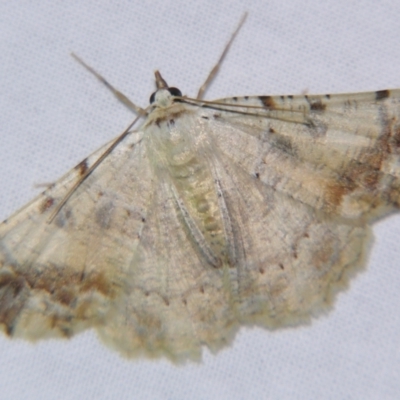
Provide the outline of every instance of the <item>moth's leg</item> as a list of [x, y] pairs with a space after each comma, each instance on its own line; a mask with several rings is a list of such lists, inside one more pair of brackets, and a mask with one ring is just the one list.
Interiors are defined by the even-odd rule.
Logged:
[[247, 17], [247, 11], [242, 17], [240, 21], [238, 26], [232, 35], [229, 41], [225, 47], [224, 50], [221, 55], [216, 64], [212, 69], [209, 74], [207, 78], [199, 90], [196, 98], [198, 99], [202, 99], [205, 92], [218, 72], [220, 67], [230, 48], [230, 47], [239, 31], [243, 25]]
[[129, 109], [135, 113], [139, 115], [146, 115], [145, 110], [140, 107], [136, 105], [126, 96], [115, 88], [103, 77], [96, 71], [75, 54], [71, 53], [72, 57], [77, 61], [91, 73], [103, 84], [107, 87], [107, 89], [111, 91], [115, 97]]

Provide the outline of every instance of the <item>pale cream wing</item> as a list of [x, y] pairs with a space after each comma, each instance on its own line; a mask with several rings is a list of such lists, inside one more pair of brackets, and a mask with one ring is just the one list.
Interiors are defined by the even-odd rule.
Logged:
[[263, 182], [243, 169], [242, 165], [235, 163], [228, 155], [221, 152], [216, 163], [215, 171], [218, 178], [233, 227], [234, 242], [238, 244], [238, 261], [231, 268], [235, 269], [235, 273], [230, 275], [233, 280], [228, 287], [238, 289], [233, 293], [238, 320], [243, 324], [254, 324], [274, 328], [287, 326], [309, 321], [311, 317], [317, 315], [331, 307], [333, 298], [337, 291], [346, 287], [349, 277], [364, 265], [366, 254], [371, 237], [370, 227], [363, 224], [358, 225], [339, 218], [324, 218], [318, 210], [294, 198], [289, 194]]
[[77, 189], [50, 223], [49, 218], [58, 204], [87, 169], [95, 162], [108, 146], [104, 146], [31, 202], [0, 225], [0, 328], [10, 335], [34, 339], [49, 336], [68, 336], [85, 328], [103, 324], [106, 319], [113, 301], [124, 293], [127, 272], [145, 222], [154, 187], [149, 163], [144, 147], [141, 143], [141, 133], [132, 133], [119, 145]]
[[[322, 122], [321, 105], [305, 112], [301, 98], [291, 99], [298, 105], [296, 111], [265, 107], [266, 99], [248, 98], [247, 103], [265, 104], [262, 109], [246, 107], [234, 112], [213, 108], [175, 105], [149, 119], [144, 126], [145, 137], [128, 136], [78, 189], [63, 207], [51, 225], [46, 223], [52, 210], [84, 170], [98, 157], [102, 150], [1, 226], [0, 316], [7, 333], [27, 337], [40, 337], [52, 334], [70, 335], [86, 327], [96, 326], [105, 341], [126, 355], [165, 355], [175, 360], [199, 357], [203, 343], [215, 351], [231, 340], [240, 323], [254, 323], [271, 327], [283, 326], [305, 320], [328, 305], [335, 291], [347, 282], [347, 276], [362, 264], [370, 232], [366, 225], [372, 205], [376, 199], [375, 216], [399, 205], [392, 200], [398, 193], [397, 163], [382, 157], [392, 170], [382, 173], [391, 183], [380, 190], [350, 181], [349, 167], [353, 161], [369, 169], [371, 162], [362, 159], [366, 146], [358, 137], [376, 143], [373, 126], [362, 135], [351, 124], [339, 131], [342, 143], [332, 150], [327, 122]], [[338, 188], [341, 198], [332, 200], [333, 189], [326, 195], [328, 188]], [[365, 196], [365, 207], [360, 211], [357, 206], [361, 195]], [[343, 207], [347, 195], [356, 205]], [[330, 154], [342, 156], [341, 161], [331, 161]], [[378, 183], [389, 182], [380, 178]]]
[[[214, 351], [229, 343], [239, 326], [239, 321], [236, 306], [237, 288], [231, 285], [238, 279], [231, 279], [229, 270], [223, 262], [227, 257], [227, 243], [218, 228], [224, 224], [218, 208], [218, 189], [215, 185], [212, 162], [215, 157], [212, 153], [209, 132], [202, 129], [197, 107], [182, 107], [178, 105], [159, 117], [150, 118], [145, 128], [146, 135], [143, 140], [151, 165], [155, 189], [149, 203], [146, 221], [141, 232], [140, 239], [130, 261], [125, 294], [114, 302], [114, 312], [110, 314], [106, 324], [98, 329], [106, 343], [128, 356], [144, 355], [151, 356], [166, 356], [175, 361], [200, 358], [202, 345], [206, 345]], [[231, 268], [232, 272], [236, 274], [236, 268]]]
[[220, 111], [228, 107], [218, 106], [209, 115], [217, 127], [226, 128], [227, 134], [220, 138], [219, 146], [234, 162], [238, 163], [251, 175], [256, 176], [263, 182], [318, 210], [327, 215], [333, 215], [355, 220], [363, 219], [370, 220], [399, 207], [400, 199], [400, 90], [385, 90], [376, 92], [353, 94], [296, 96], [275, 96], [243, 97], [219, 100], [221, 102], [241, 107], [231, 107], [229, 112]]
[[[0, 226], [0, 326], [10, 336], [34, 339], [55, 336], [70, 336], [84, 329], [94, 327], [106, 343], [126, 356], [166, 356], [175, 361], [200, 358], [202, 345], [206, 344], [215, 351], [228, 343], [239, 325], [225, 268], [214, 268], [202, 252], [209, 244], [198, 244], [192, 230], [196, 224], [187, 226], [184, 219], [192, 216], [183, 215], [186, 190], [166, 166], [164, 159], [171, 160], [177, 152], [173, 148], [165, 149], [162, 144], [174, 136], [170, 129], [159, 127], [156, 123], [153, 127], [127, 137], [93, 172], [78, 188], [49, 224], [49, 218], [57, 205], [81, 176], [99, 157], [108, 146], [103, 147]], [[178, 133], [182, 138], [189, 137], [196, 125], [196, 119], [183, 112], [185, 123]], [[213, 177], [210, 172], [204, 179], [213, 186]], [[189, 139], [189, 149], [195, 156], [196, 148]]]
[[100, 335], [107, 344], [129, 357], [140, 355], [154, 357], [165, 356], [174, 361], [190, 359], [197, 360], [201, 358], [202, 345], [208, 345], [210, 349], [217, 350], [230, 342], [239, 325], [232, 298], [233, 294], [224, 268], [215, 268], [199, 253], [199, 249], [183, 219], [172, 189], [173, 182], [167, 180], [159, 184], [149, 206], [149, 210], [136, 253], [132, 255], [126, 293], [116, 305], [106, 324], [98, 330]]
[[213, 159], [215, 177], [228, 210], [229, 218], [223, 221], [232, 226], [233, 242], [237, 244], [239, 258], [231, 287], [237, 287], [236, 300], [241, 322], [277, 327], [304, 321], [330, 306], [335, 293], [346, 285], [349, 277], [365, 263], [365, 257], [371, 237], [368, 222], [400, 207], [400, 156], [399, 91], [355, 95], [239, 98], [221, 100], [220, 103], [245, 104], [247, 107], [205, 106], [201, 113], [202, 123], [210, 134], [210, 159]]

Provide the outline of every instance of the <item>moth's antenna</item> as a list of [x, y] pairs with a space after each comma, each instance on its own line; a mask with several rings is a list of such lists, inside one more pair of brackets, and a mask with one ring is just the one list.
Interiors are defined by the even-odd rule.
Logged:
[[146, 111], [140, 107], [136, 105], [126, 96], [115, 88], [103, 77], [95, 70], [87, 64], [79, 57], [75, 54], [71, 52], [71, 56], [80, 64], [92, 74], [113, 93], [115, 97], [129, 109], [139, 115], [142, 116], [146, 115]]
[[248, 13], [246, 11], [242, 17], [240, 21], [238, 26], [232, 35], [230, 39], [216, 64], [212, 69], [207, 78], [203, 84], [200, 88], [196, 98], [198, 99], [202, 99], [205, 92], [212, 81], [218, 72], [221, 65], [230, 48], [230, 47], [239, 31], [243, 25], [247, 17]]

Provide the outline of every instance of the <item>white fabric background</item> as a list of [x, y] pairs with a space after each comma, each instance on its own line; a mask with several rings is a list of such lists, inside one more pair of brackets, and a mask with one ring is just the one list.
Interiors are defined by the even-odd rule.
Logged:
[[[400, 87], [400, 1], [390, 1], [256, 1], [142, 1], [37, 1], [0, 2], [0, 220], [37, 194], [34, 183], [52, 182], [90, 153], [122, 131], [133, 117], [107, 91], [69, 56], [71, 49], [80, 55], [139, 105], [146, 106], [154, 85], [152, 72], [158, 67], [167, 81], [189, 95], [194, 95], [218, 57], [244, 11], [249, 10], [249, 17], [214, 84], [207, 94], [208, 99], [239, 95], [266, 94], [296, 94], [306, 89], [311, 93], [352, 92]], [[0, 335], [0, 399], [22, 398], [37, 399], [143, 399], [269, 399], [395, 399], [400, 395], [400, 216], [393, 216], [375, 225], [376, 240], [366, 271], [353, 280], [349, 290], [339, 295], [334, 310], [309, 326], [273, 332], [257, 329], [242, 329], [231, 346], [215, 356], [205, 350], [203, 363], [177, 367], [166, 361], [126, 360], [103, 346], [92, 332], [87, 332], [69, 341], [47, 341], [34, 345], [21, 341], [11, 341]]]

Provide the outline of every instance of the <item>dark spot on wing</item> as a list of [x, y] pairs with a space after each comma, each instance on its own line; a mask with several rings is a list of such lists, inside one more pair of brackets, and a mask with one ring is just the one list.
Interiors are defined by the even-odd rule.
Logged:
[[108, 229], [110, 226], [111, 219], [113, 210], [114, 210], [114, 206], [112, 202], [106, 202], [108, 203], [104, 204], [97, 209], [95, 213], [95, 219], [97, 223], [100, 227], [104, 229]]
[[87, 159], [85, 159], [79, 163], [75, 168], [82, 177], [86, 172], [88, 169]]
[[328, 100], [329, 98], [330, 100], [331, 96], [330, 94], [326, 94], [325, 96]]
[[201, 118], [208, 120], [209, 120], [209, 117], [205, 116], [201, 116]]
[[231, 98], [236, 102], [238, 101], [238, 98], [236, 97]]
[[175, 125], [175, 120], [171, 118], [169, 121], [169, 125], [172, 127], [176, 126]]
[[284, 136], [278, 135], [274, 135], [276, 136], [271, 137], [271, 144], [272, 144], [277, 148], [288, 154], [295, 155], [296, 151], [290, 139]]
[[347, 177], [339, 181], [335, 181], [327, 185], [325, 193], [326, 201], [328, 205], [328, 213], [333, 211], [341, 204], [343, 197], [355, 189], [356, 185], [353, 183], [351, 178]]
[[257, 172], [256, 171], [255, 176], [258, 180], [260, 177], [260, 176], [259, 172]]
[[46, 197], [46, 198], [40, 206], [40, 210], [39, 208], [40, 213], [44, 213], [45, 212], [53, 206], [54, 202], [54, 198], [50, 197]]
[[65, 205], [64, 206], [57, 214], [54, 220], [54, 223], [60, 228], [64, 228], [66, 225], [69, 219], [71, 218], [72, 214], [71, 210], [67, 208], [69, 206]]
[[54, 300], [60, 303], [65, 305], [69, 305], [73, 302], [75, 298], [75, 294], [74, 291], [66, 287], [67, 288], [59, 288], [61, 289], [55, 292], [52, 292]]
[[262, 103], [266, 109], [271, 110], [272, 110], [276, 108], [276, 105], [272, 97], [270, 96], [260, 96], [259, 98]]
[[293, 95], [288, 95], [288, 97], [291, 101], [293, 99]]
[[[82, 297], [87, 300], [86, 292], [98, 292], [111, 299], [115, 297], [117, 287], [102, 273], [98, 272], [89, 274], [86, 276], [67, 265], [38, 264], [29, 267], [6, 264], [0, 272], [0, 326], [2, 325], [8, 335], [13, 335], [18, 319], [25, 309], [33, 315], [39, 311], [34, 304], [29, 302], [32, 295], [46, 302], [46, 307], [40, 311], [49, 322], [50, 327], [58, 330], [61, 335], [70, 335], [74, 333], [72, 323], [79, 319], [83, 322], [87, 317], [87, 310], [90, 305], [86, 300], [80, 301]], [[93, 316], [93, 309], [88, 313]], [[63, 306], [58, 308], [57, 304]]]
[[313, 119], [309, 118], [306, 124], [307, 125], [309, 129], [309, 133], [314, 137], [321, 137], [325, 135], [328, 129], [327, 125], [323, 122], [317, 119]]
[[244, 99], [247, 100], [249, 99], [249, 96], [244, 96]]
[[326, 104], [324, 104], [319, 100], [318, 100], [310, 103], [310, 109], [313, 111], [324, 111], [326, 108]]
[[15, 323], [19, 315], [25, 304], [25, 302], [28, 296], [24, 279], [7, 271], [0, 274], [0, 325], [2, 324], [5, 326], [6, 334], [10, 336], [12, 335], [15, 327]]
[[279, 263], [279, 265], [280, 269], [284, 270], [284, 265], [281, 263]]
[[376, 91], [376, 97], [375, 97], [377, 101], [387, 98], [390, 96], [390, 91], [388, 90], [382, 90], [380, 91]]
[[400, 126], [397, 126], [393, 128], [393, 132], [391, 137], [390, 140], [389, 140], [391, 153], [398, 154], [400, 153]]

